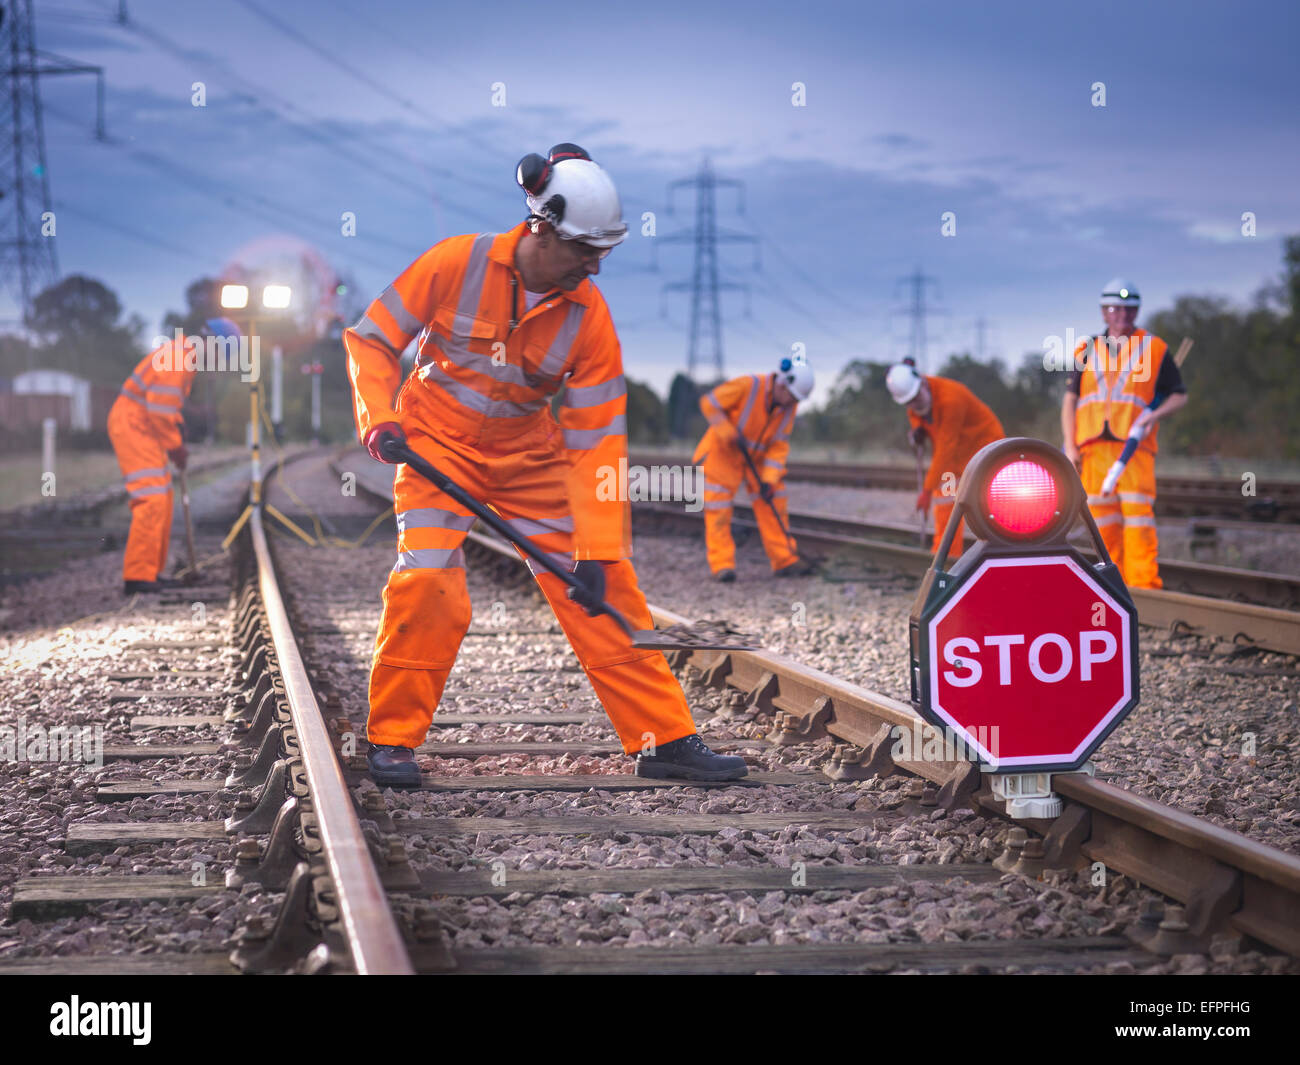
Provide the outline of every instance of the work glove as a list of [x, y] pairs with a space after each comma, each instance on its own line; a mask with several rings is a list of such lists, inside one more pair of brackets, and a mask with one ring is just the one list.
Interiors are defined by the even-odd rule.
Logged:
[[367, 433], [364, 440], [364, 444], [372, 457], [379, 462], [388, 463], [395, 462], [383, 453], [382, 446], [384, 442], [391, 441], [402, 445], [406, 445], [406, 436], [400, 425], [394, 422], [385, 422], [371, 428]]
[[604, 565], [601, 561], [585, 560], [576, 563], [572, 571], [573, 575], [581, 584], [581, 588], [569, 587], [568, 598], [584, 608], [589, 615], [596, 617], [604, 603], [605, 582]]
[[909, 442], [914, 449], [918, 449], [923, 447], [927, 439], [929, 434], [924, 426], [918, 425], [910, 430], [908, 436]]
[[183, 443], [176, 448], [172, 449], [167, 452], [169, 458], [173, 465], [180, 471], [184, 471], [187, 467], [188, 455], [188, 450], [185, 444]]
[[766, 482], [762, 482], [759, 488], [759, 492], [762, 499], [767, 503], [771, 503], [775, 495], [775, 487], [770, 483]]
[[917, 496], [915, 504], [915, 510], [922, 512], [927, 512], [930, 506], [932, 494], [930, 490], [922, 489]]

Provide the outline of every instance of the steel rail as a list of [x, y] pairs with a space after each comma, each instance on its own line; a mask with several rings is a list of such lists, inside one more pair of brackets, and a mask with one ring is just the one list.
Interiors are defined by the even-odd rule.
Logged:
[[[1239, 644], [1290, 655], [1300, 655], [1300, 612], [1259, 604], [1165, 589], [1130, 589], [1143, 624], [1151, 627], [1207, 635]], [[884, 531], [887, 536], [895, 529], [914, 535], [916, 530], [901, 526], [871, 526], [848, 519], [797, 513], [789, 514], [791, 534], [808, 544], [849, 555], [858, 555], [916, 577], [922, 576], [930, 565], [931, 551], [908, 544], [860, 535], [854, 530]], [[1270, 598], [1288, 600], [1294, 588], [1300, 596], [1300, 578], [1176, 562], [1171, 565], [1170, 581], [1206, 580], [1205, 572], [1212, 573], [1218, 587], [1233, 588], [1238, 580], [1249, 588], [1252, 581], [1267, 587]], [[682, 510], [680, 505], [644, 502], [635, 504], [634, 512], [698, 526], [703, 516]], [[737, 503], [735, 523], [750, 528], [758, 528], [750, 507]]]
[[314, 813], [318, 821], [325, 859], [335, 888], [335, 900], [355, 970], [362, 975], [406, 975], [414, 972], [407, 949], [392, 915], [310, 681], [280, 590], [259, 507], [253, 510], [248, 524], [257, 563], [259, 591], [285, 685], [286, 696], [311, 792]]

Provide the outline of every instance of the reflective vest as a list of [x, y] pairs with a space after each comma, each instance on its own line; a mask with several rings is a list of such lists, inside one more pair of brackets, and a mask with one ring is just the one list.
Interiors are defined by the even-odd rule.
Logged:
[[616, 560], [627, 557], [630, 534], [625, 502], [596, 491], [626, 456], [626, 394], [620, 346], [605, 300], [588, 278], [570, 292], [554, 290], [526, 311], [522, 279], [514, 266], [516, 249], [528, 226], [523, 223], [504, 233], [463, 235], [446, 239], [425, 252], [372, 303], [356, 325], [344, 331], [359, 438], [382, 422], [402, 422], [394, 399], [401, 385], [400, 353], [418, 336], [416, 370], [406, 387], [422, 389], [420, 409], [436, 411], [436, 420], [459, 434], [482, 454], [510, 450], [519, 435], [554, 423], [549, 399], [564, 387], [559, 416], [574, 529], [574, 556], [578, 559]]
[[[711, 427], [727, 420], [732, 423], [748, 448], [763, 481], [775, 484], [784, 478], [789, 449], [789, 441], [796, 413], [797, 404], [786, 407], [774, 405], [774, 374], [761, 375], [754, 374], [725, 381], [701, 398], [700, 407]], [[698, 447], [694, 461], [699, 462], [705, 454], [720, 451], [720, 446], [710, 428]], [[743, 463], [743, 459], [737, 454], [737, 461]]]
[[181, 446], [182, 407], [193, 386], [195, 370], [185, 368], [184, 345], [170, 340], [143, 358], [121, 388], [119, 402], [124, 397], [144, 410], [155, 435], [167, 451]]
[[[1087, 359], [1081, 374], [1075, 433], [1076, 445], [1081, 446], [1101, 440], [1125, 440], [1132, 422], [1155, 398], [1156, 384], [1168, 347], [1161, 338], [1137, 329], [1130, 338], [1124, 338], [1112, 348], [1105, 337], [1094, 337], [1082, 342], [1075, 351], [1075, 366], [1079, 365], [1081, 356]], [[1153, 453], [1157, 451], [1158, 422], [1138, 446]]]

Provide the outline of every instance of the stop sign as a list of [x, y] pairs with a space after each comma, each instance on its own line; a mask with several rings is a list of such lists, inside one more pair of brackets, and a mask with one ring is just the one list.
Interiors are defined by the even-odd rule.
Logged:
[[1002, 771], [1024, 772], [1077, 769], [1137, 702], [1136, 613], [1126, 596], [1115, 597], [1075, 551], [984, 557], [922, 616], [918, 710], [935, 726], [949, 728], [985, 761]]

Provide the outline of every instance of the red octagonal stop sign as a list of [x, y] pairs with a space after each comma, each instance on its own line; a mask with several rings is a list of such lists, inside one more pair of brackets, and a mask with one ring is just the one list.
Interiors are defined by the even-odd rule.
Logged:
[[985, 558], [925, 622], [926, 714], [936, 725], [947, 726], [1002, 772], [1078, 768], [1137, 702], [1135, 618], [1072, 553], [1049, 555]]

